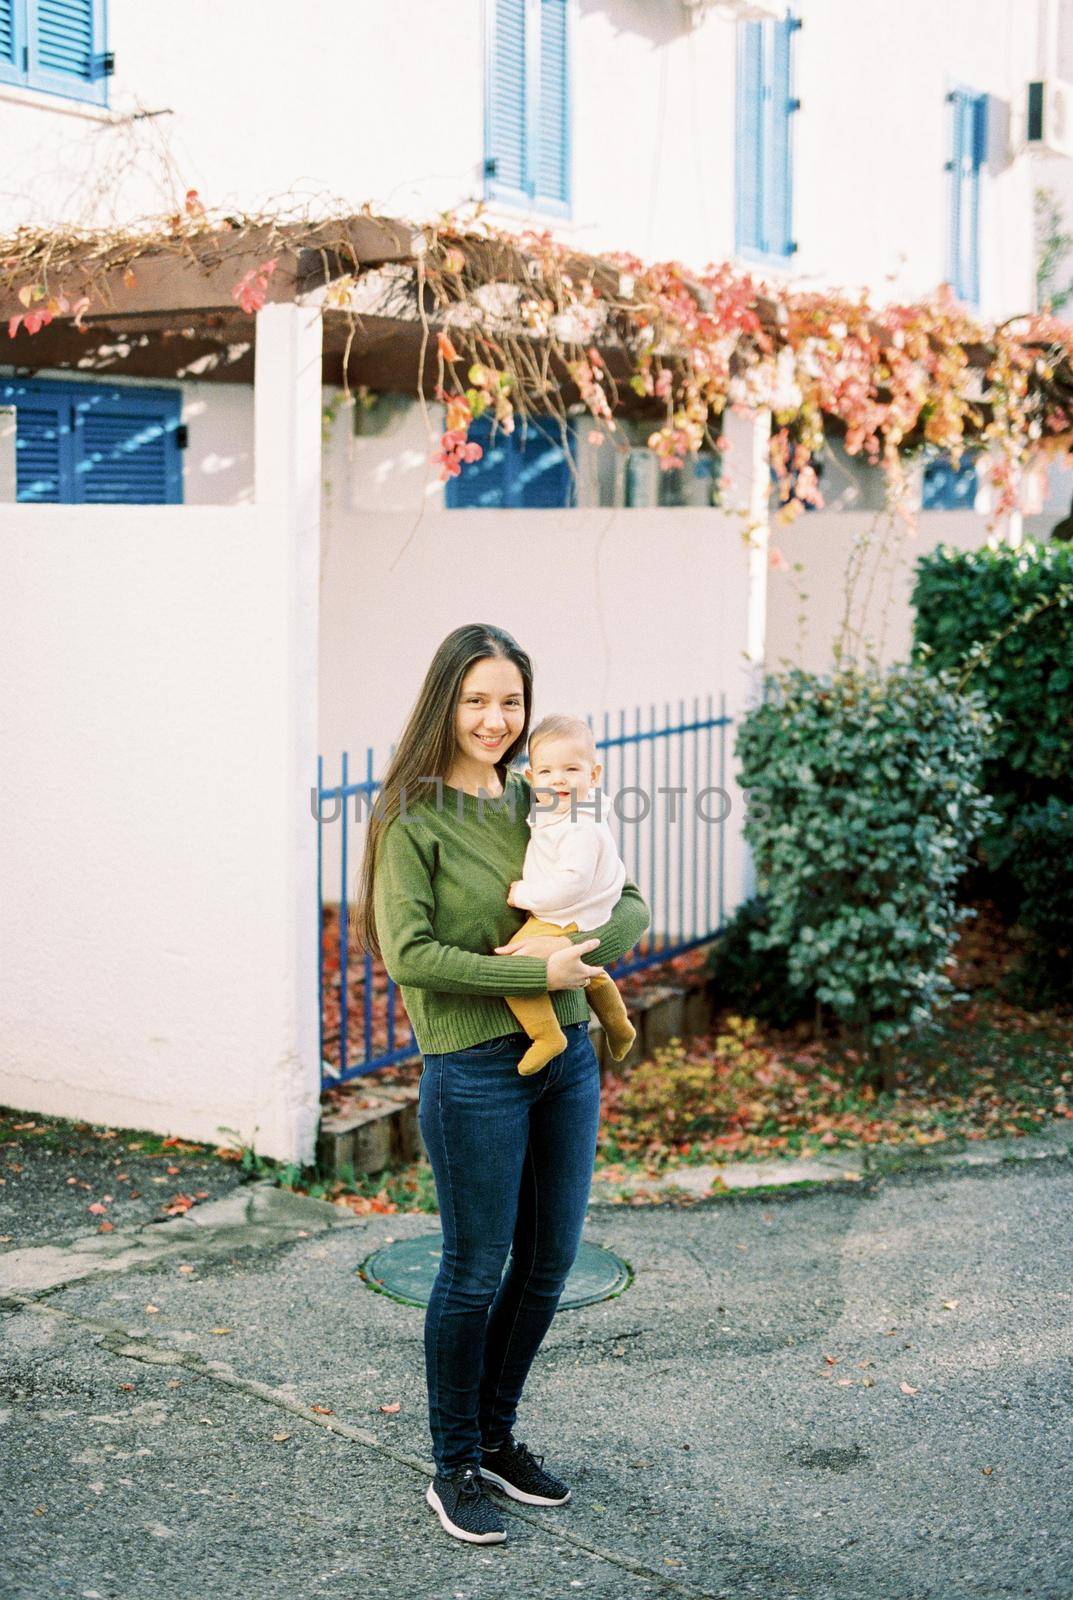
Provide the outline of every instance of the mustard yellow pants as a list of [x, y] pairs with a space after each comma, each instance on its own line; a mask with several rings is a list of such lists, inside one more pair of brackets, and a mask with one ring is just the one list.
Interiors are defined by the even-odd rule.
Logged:
[[[566, 1048], [567, 1041], [555, 1015], [550, 994], [505, 997], [506, 1003], [532, 1043], [518, 1063], [518, 1072], [527, 1075], [537, 1072]], [[636, 1036], [623, 1001], [613, 980], [604, 972], [590, 980], [585, 990], [592, 1010], [603, 1027], [612, 1058], [617, 1061], [624, 1058]], [[511, 940], [512, 944], [524, 938], [578, 932], [577, 924], [557, 925], [531, 915]]]

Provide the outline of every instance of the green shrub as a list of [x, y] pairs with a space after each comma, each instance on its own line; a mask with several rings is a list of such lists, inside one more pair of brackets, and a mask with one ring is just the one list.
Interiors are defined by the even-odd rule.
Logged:
[[1006, 863], [1018, 889], [1018, 920], [1032, 937], [1028, 957], [1017, 979], [1021, 994], [1045, 1000], [1073, 996], [1073, 806], [1052, 797], [1045, 804], [1023, 808], [1010, 830]]
[[967, 685], [980, 692], [996, 721], [984, 764], [984, 787], [996, 802], [995, 822], [988, 832], [989, 860], [998, 835], [1025, 805], [1042, 803], [1052, 795], [1073, 802], [1073, 545], [1026, 542], [1021, 546], [960, 551], [942, 545], [918, 560], [912, 602], [915, 609], [913, 659], [932, 671], [967, 672]]
[[786, 949], [757, 940], [770, 932], [771, 912], [764, 896], [755, 896], [741, 905], [713, 942], [706, 964], [712, 1004], [781, 1028], [790, 1027], [795, 1022], [813, 1017], [815, 1012], [815, 987], [800, 991], [791, 984]]
[[926, 1023], [953, 988], [945, 971], [960, 919], [952, 891], [991, 806], [980, 790], [981, 763], [991, 722], [977, 695], [958, 694], [946, 679], [904, 664], [884, 673], [873, 665], [820, 677], [797, 668], [766, 678], [764, 702], [749, 712], [739, 728], [736, 748], [748, 801], [745, 832], [771, 912], [769, 929], [752, 935], [755, 946], [785, 952], [790, 985], [831, 1007], [847, 1033], [890, 1056], [884, 1048]]

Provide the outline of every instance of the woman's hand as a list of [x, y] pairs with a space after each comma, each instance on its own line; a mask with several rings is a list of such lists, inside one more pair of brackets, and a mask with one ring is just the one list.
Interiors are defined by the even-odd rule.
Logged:
[[591, 978], [601, 975], [603, 969], [586, 965], [582, 958], [599, 944], [599, 939], [589, 939], [576, 944], [569, 944], [568, 949], [555, 952], [547, 958], [548, 992], [585, 987]]
[[563, 948], [573, 948], [570, 939], [563, 935], [535, 935], [493, 949], [495, 954], [534, 956], [544, 958]]

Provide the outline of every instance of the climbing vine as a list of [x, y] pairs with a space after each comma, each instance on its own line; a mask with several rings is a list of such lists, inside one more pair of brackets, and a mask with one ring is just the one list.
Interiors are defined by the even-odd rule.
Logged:
[[[998, 515], [1016, 507], [1025, 476], [1073, 442], [1073, 329], [1046, 312], [987, 326], [959, 305], [946, 285], [918, 302], [874, 305], [867, 296], [771, 285], [724, 262], [694, 272], [677, 262], [647, 263], [627, 254], [584, 255], [543, 232], [510, 233], [492, 225], [479, 208], [466, 217], [443, 216], [416, 233], [417, 245], [390, 280], [391, 314], [409, 316], [420, 328], [420, 350], [411, 392], [446, 408], [431, 457], [443, 479], [460, 473], [482, 453], [469, 429], [482, 416], [507, 433], [530, 416], [557, 420], [564, 430], [572, 413], [587, 417], [593, 445], [612, 440], [625, 413], [650, 419], [649, 445], [667, 470], [704, 448], [719, 449], [727, 407], [768, 407], [773, 417], [771, 455], [786, 521], [822, 499], [812, 462], [827, 435], [841, 436], [846, 452], [883, 470], [893, 508], [905, 506], [908, 457], [923, 449], [947, 452], [956, 463], [965, 449], [985, 450]], [[283, 250], [313, 249], [324, 257], [325, 312], [349, 323], [343, 382], [352, 358], [360, 380], [362, 292], [370, 273], [349, 244], [345, 219], [211, 216], [195, 191], [188, 191], [182, 210], [121, 234], [20, 231], [0, 241], [0, 291], [20, 308], [9, 316], [8, 334], [35, 333], [59, 317], [83, 326], [85, 317], [121, 309], [107, 284], [135, 285], [141, 260], [169, 252], [208, 271], [244, 255], [231, 295], [236, 307], [249, 316], [266, 304]], [[247, 265], [253, 237], [262, 258]]]

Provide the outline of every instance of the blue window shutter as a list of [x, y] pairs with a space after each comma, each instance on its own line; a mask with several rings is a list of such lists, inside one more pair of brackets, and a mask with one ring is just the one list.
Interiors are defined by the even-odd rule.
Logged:
[[928, 462], [925, 466], [922, 487], [922, 510], [973, 510], [978, 484], [975, 454], [964, 452], [957, 470], [953, 466], [949, 456], [944, 455]]
[[106, 103], [107, 78], [104, 74], [103, 59], [106, 50], [105, 27], [105, 0], [20, 0], [26, 7], [28, 62], [26, 81], [29, 86], [66, 96]]
[[510, 436], [498, 429], [493, 440], [491, 423], [484, 417], [470, 425], [469, 438], [481, 445], [484, 453], [480, 461], [464, 466], [459, 476], [447, 480], [445, 497], [447, 509], [560, 508], [573, 504], [573, 478], [556, 421], [549, 419], [546, 423], [520, 424]]
[[797, 23], [788, 17], [770, 23], [767, 43], [770, 54], [770, 68], [766, 75], [765, 109], [767, 126], [766, 148], [767, 162], [767, 184], [765, 197], [764, 248], [771, 254], [785, 256], [792, 252], [791, 202], [791, 151], [790, 128], [791, 104], [791, 39]]
[[738, 23], [738, 46], [736, 112], [735, 213], [736, 249], [783, 259], [793, 253], [792, 216], [791, 116], [798, 104], [792, 96], [792, 40], [800, 23], [790, 13], [782, 20], [749, 21]]
[[526, 146], [527, 130], [526, 16], [527, 0], [494, 0], [491, 19], [486, 158], [490, 193], [517, 197], [527, 193], [529, 178]]
[[4, 81], [12, 81], [22, 76], [21, 4], [17, 15], [16, 0], [0, 0], [0, 78]]
[[568, 17], [567, 0], [538, 0], [540, 28], [539, 94], [535, 122], [534, 158], [535, 194], [539, 199], [566, 204], [569, 199], [569, 138]]
[[17, 498], [21, 502], [165, 504], [182, 502], [182, 464], [176, 434], [181, 414], [181, 395], [175, 391], [43, 380], [0, 380], [0, 404], [15, 405]]
[[79, 499], [87, 503], [167, 504], [181, 501], [180, 457], [174, 438], [180, 415], [180, 398], [177, 393], [102, 388], [83, 390], [75, 405], [76, 471], [81, 480]]
[[73, 481], [73, 466], [70, 409], [53, 390], [58, 386], [45, 387], [28, 380], [0, 378], [0, 405], [16, 407], [16, 497], [19, 502], [38, 503], [58, 503], [67, 498], [63, 492], [64, 484]]
[[949, 96], [952, 105], [951, 136], [948, 277], [958, 297], [971, 305], [979, 301], [979, 246], [980, 172], [986, 160], [988, 96], [955, 89]]
[[763, 74], [763, 46], [762, 23], [744, 22], [738, 24], [738, 47], [736, 109], [736, 240], [738, 249], [763, 250], [761, 212], [764, 149], [762, 136]]

